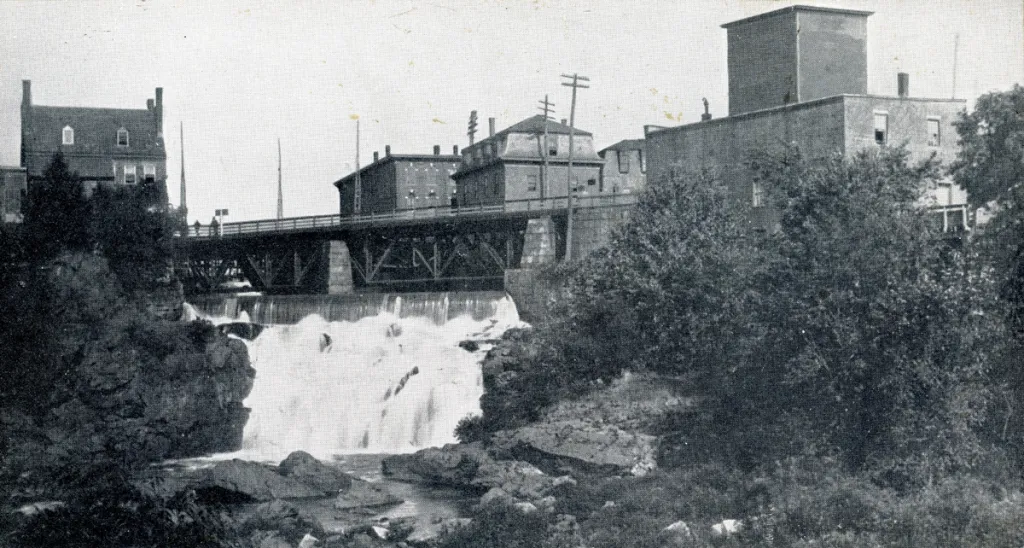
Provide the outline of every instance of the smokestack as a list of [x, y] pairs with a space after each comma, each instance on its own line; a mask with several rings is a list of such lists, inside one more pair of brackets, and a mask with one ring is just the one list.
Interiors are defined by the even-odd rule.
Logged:
[[163, 133], [163, 113], [162, 104], [163, 88], [158, 86], [155, 91], [155, 102], [154, 109], [156, 120], [157, 137], [162, 139]]
[[433, 153], [435, 156], [439, 156], [440, 154], [440, 146], [438, 145], [434, 145], [433, 149]]
[[493, 137], [495, 133], [495, 118], [491, 117], [489, 119], [488, 117], [489, 129], [489, 137]]
[[379, 155], [378, 151], [374, 151], [373, 154], [373, 161], [376, 162], [379, 160]]
[[901, 71], [898, 75], [898, 97], [905, 98], [909, 96], [909, 74]]
[[453, 155], [459, 156], [459, 149], [458, 145], [453, 145]]
[[391, 149], [390, 145], [385, 145], [385, 156], [388, 157], [391, 155]]
[[32, 106], [31, 88], [31, 80], [23, 80], [23, 93], [22, 106]]

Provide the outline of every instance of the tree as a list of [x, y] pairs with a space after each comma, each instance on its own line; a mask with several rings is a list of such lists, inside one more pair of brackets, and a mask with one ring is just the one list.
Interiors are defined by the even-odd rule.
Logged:
[[1024, 87], [1016, 83], [1009, 91], [988, 93], [979, 97], [972, 113], [964, 112], [954, 124], [960, 137], [960, 148], [957, 159], [951, 167], [956, 182], [967, 191], [972, 204], [979, 206], [995, 201], [1000, 207], [1011, 203], [1021, 205], [1024, 194], [1024, 120]]
[[968, 468], [986, 451], [980, 436], [996, 392], [988, 369], [1003, 340], [1000, 322], [988, 313], [986, 279], [963, 254], [945, 244], [931, 227], [920, 197], [940, 173], [933, 161], [908, 166], [906, 151], [895, 149], [861, 153], [851, 160], [837, 157], [811, 163], [793, 149], [780, 156], [755, 158], [754, 166], [781, 214], [781, 230], [765, 239], [767, 263], [755, 286], [756, 299], [750, 303], [751, 322], [761, 327], [761, 336], [732, 379], [733, 389], [721, 412], [724, 427], [737, 433], [736, 444], [753, 460], [795, 453], [838, 453], [853, 469], [872, 469], [895, 481], [926, 482], [940, 474]]
[[110, 266], [128, 291], [153, 288], [161, 280], [166, 278], [172, 255], [171, 243], [176, 221], [166, 206], [166, 194], [162, 183], [147, 179], [137, 187], [99, 187], [93, 198], [95, 214], [93, 221], [93, 231], [99, 250], [110, 261]]
[[76, 251], [90, 250], [92, 246], [90, 231], [91, 206], [77, 173], [72, 173], [62, 155], [57, 153], [45, 171], [42, 180], [30, 182], [25, 211], [24, 233], [25, 237], [25, 248], [29, 258], [35, 260], [46, 260], [65, 250]]
[[963, 113], [955, 125], [960, 138], [961, 148], [951, 170], [956, 182], [967, 191], [973, 206], [992, 205], [994, 215], [982, 229], [982, 237], [978, 241], [999, 282], [1002, 295], [1009, 305], [1008, 320], [1020, 337], [1024, 335], [1024, 209], [1024, 87], [1016, 85], [1008, 91], [987, 93], [979, 98], [973, 112]]

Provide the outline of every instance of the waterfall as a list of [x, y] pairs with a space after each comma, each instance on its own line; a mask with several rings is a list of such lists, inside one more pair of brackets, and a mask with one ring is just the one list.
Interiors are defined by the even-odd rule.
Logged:
[[428, 293], [410, 295], [226, 297], [202, 299], [191, 307], [216, 323], [250, 321], [267, 325], [248, 345], [251, 363], [257, 372], [253, 389], [244, 404], [252, 410], [245, 429], [241, 458], [278, 461], [294, 450], [304, 450], [320, 458], [352, 452], [394, 453], [455, 442], [453, 431], [460, 418], [479, 411], [479, 399], [483, 392], [480, 363], [488, 344], [471, 353], [458, 346], [462, 340], [495, 340], [507, 329], [519, 323], [514, 304], [505, 294], [492, 292]]

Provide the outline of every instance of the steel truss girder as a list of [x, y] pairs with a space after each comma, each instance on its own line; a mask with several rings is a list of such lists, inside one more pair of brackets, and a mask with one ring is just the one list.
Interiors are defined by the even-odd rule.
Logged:
[[353, 237], [353, 270], [358, 281], [365, 285], [384, 285], [393, 283], [479, 279], [501, 279], [506, 269], [517, 267], [521, 257], [523, 229], [516, 227], [433, 234], [397, 234], [385, 235], [366, 232]]

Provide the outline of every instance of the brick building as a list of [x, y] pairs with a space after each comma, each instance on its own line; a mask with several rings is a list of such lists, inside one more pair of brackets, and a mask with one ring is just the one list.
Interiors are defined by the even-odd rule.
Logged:
[[443, 206], [449, 207], [456, 187], [450, 176], [459, 168], [460, 155], [440, 155], [440, 147], [435, 146], [433, 155], [392, 154], [388, 145], [382, 158], [375, 151], [373, 162], [358, 170], [360, 190], [357, 201], [356, 184], [357, 174], [353, 173], [333, 183], [339, 193], [339, 206], [341, 215], [390, 213], [395, 211]]
[[27, 191], [27, 183], [26, 170], [22, 167], [0, 166], [0, 217], [3, 223], [19, 223], [23, 221], [22, 208], [22, 203]]
[[[934, 155], [944, 163], [955, 159], [958, 144], [952, 123], [965, 107], [965, 100], [910, 98], [908, 75], [900, 74], [897, 97], [868, 94], [866, 87], [866, 20], [871, 12], [805, 6], [793, 6], [722, 25], [728, 34], [729, 116], [671, 128], [646, 128], [649, 176], [653, 181], [706, 169], [720, 176], [737, 198], [753, 205], [751, 222], [756, 226], [769, 227], [775, 223], [775, 212], [766, 206], [763, 192], [745, 163], [754, 150], [768, 150], [795, 143], [807, 157], [822, 157], [837, 153], [849, 156], [867, 148], [904, 145], [914, 161]], [[944, 206], [942, 221], [948, 229], [966, 225], [965, 192], [944, 180], [934, 197], [933, 205]]]
[[605, 162], [602, 168], [600, 182], [600, 190], [615, 193], [629, 193], [642, 189], [646, 184], [647, 161], [646, 144], [644, 139], [622, 140], [602, 150], [597, 153]]
[[[457, 185], [459, 202], [464, 205], [486, 205], [518, 200], [563, 197], [567, 195], [568, 177], [569, 126], [549, 120], [537, 114], [497, 133], [493, 133], [493, 122], [490, 136], [463, 149], [460, 166], [452, 176]], [[575, 129], [574, 133], [573, 174], [579, 197], [612, 192], [610, 188], [600, 188], [601, 168], [605, 161], [595, 152], [592, 133]], [[545, 142], [545, 124], [547, 128], [547, 141]]]
[[39, 106], [32, 103], [31, 81], [24, 79], [21, 112], [21, 161], [29, 181], [40, 178], [56, 153], [62, 153], [72, 171], [77, 173], [92, 189], [98, 184], [118, 184], [133, 185], [147, 178], [159, 181], [166, 181], [166, 151], [164, 145], [162, 88], [155, 88], [155, 99], [148, 99], [146, 109], [128, 109]]

